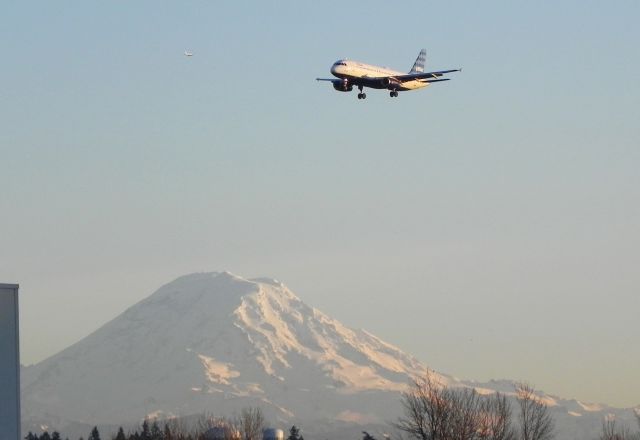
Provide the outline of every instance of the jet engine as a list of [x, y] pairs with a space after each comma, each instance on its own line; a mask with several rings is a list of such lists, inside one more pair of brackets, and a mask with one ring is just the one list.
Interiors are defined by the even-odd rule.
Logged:
[[342, 79], [344, 80], [340, 80], [332, 81], [333, 86], [335, 90], [343, 92], [349, 92], [353, 90], [353, 85], [349, 83], [347, 79]]
[[381, 80], [384, 87], [390, 90], [395, 90], [400, 88], [402, 83], [394, 78], [388, 77], [386, 77]]

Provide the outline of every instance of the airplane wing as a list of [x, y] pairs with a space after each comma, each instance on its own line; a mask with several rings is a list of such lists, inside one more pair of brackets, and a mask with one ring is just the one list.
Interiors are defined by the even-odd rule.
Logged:
[[452, 78], [442, 78], [438, 79], [428, 79], [420, 80], [423, 82], [430, 83], [446, 81], [448, 81]]
[[447, 70], [431, 72], [409, 73], [409, 74], [393, 76], [393, 78], [400, 82], [404, 82], [418, 80], [425, 80], [425, 82], [433, 82], [442, 81], [437, 79], [445, 74], [455, 72], [461, 71], [463, 69], [453, 69], [451, 70]]
[[370, 87], [379, 89], [382, 88], [387, 88], [391, 89], [395, 86], [399, 86], [403, 83], [411, 81], [418, 81], [426, 83], [432, 83], [445, 81], [449, 81], [451, 78], [441, 78], [444, 74], [461, 71], [461, 69], [448, 70], [429, 72], [417, 72], [406, 74], [402, 74], [390, 76], [378, 77], [365, 76], [345, 79], [335, 78], [316, 78], [317, 81], [325, 81], [332, 82], [335, 87], [343, 84], [346, 86]]

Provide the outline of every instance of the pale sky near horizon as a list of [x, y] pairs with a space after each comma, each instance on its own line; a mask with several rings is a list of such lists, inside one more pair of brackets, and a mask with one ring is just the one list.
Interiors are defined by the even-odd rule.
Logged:
[[[402, 8], [388, 2], [37, 2], [10, 1], [2, 6], [0, 90], [0, 282], [21, 283], [21, 352], [23, 363], [35, 363], [72, 344], [176, 277], [190, 272], [227, 270], [244, 277], [270, 276], [282, 280], [304, 301], [351, 327], [362, 327], [405, 350], [437, 370], [466, 379], [519, 379], [555, 395], [627, 407], [640, 404], [640, 269], [640, 26], [639, 1], [598, 2], [573, 0], [558, 2], [402, 2]], [[449, 81], [391, 99], [386, 92], [371, 90], [365, 102], [317, 81], [336, 59], [345, 57], [408, 71], [422, 46], [427, 48], [427, 69], [464, 68]]]

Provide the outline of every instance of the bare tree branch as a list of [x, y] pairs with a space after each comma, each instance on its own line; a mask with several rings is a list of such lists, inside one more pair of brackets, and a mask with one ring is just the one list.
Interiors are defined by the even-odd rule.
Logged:
[[238, 424], [244, 440], [261, 440], [263, 431], [265, 424], [265, 419], [261, 409], [258, 407], [250, 407], [242, 410], [240, 415]]
[[479, 428], [479, 439], [484, 440], [515, 440], [516, 436], [511, 422], [512, 416], [512, 412], [510, 403], [504, 395], [499, 392], [495, 394], [484, 398], [480, 409], [481, 413]]
[[554, 438], [554, 429], [555, 423], [547, 407], [536, 395], [533, 387], [525, 383], [518, 383], [516, 389], [516, 397], [519, 407], [520, 431], [520, 436], [521, 440], [550, 440]]
[[622, 425], [618, 425], [614, 416], [609, 418], [605, 418], [602, 425], [602, 430], [599, 439], [602, 440], [627, 440], [631, 439], [631, 435], [628, 426]]
[[404, 393], [402, 401], [404, 416], [399, 418], [394, 426], [401, 431], [406, 433], [412, 438], [418, 440], [515, 440], [514, 432], [511, 426], [511, 408], [505, 396], [499, 394], [487, 397], [481, 397], [473, 388], [449, 388], [439, 383], [430, 371], [426, 376], [415, 380], [410, 390]]

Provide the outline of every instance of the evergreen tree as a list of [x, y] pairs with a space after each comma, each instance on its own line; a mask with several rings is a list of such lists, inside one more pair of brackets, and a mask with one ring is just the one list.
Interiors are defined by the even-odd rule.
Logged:
[[287, 440], [304, 440], [303, 436], [300, 435], [300, 430], [294, 425], [293, 425], [290, 430], [290, 433], [288, 437], [287, 436]]
[[365, 431], [363, 431], [363, 440], [377, 440], [374, 437], [367, 432]]
[[168, 423], [165, 423], [164, 430], [164, 440], [173, 440], [174, 438], [170, 427]]
[[61, 437], [59, 433], [60, 432], [54, 431], [51, 436], [51, 440], [61, 440]]
[[100, 437], [99, 432], [97, 428], [97, 426], [94, 426], [88, 438], [88, 440], [100, 440]]
[[48, 431], [46, 431], [41, 435], [39, 436], [39, 440], [51, 440], [51, 436], [49, 435]]
[[118, 431], [114, 440], [126, 440], [126, 436], [125, 435], [122, 427], [119, 427]]
[[150, 431], [150, 434], [151, 440], [162, 440], [163, 438], [163, 434], [156, 420], [153, 421]]
[[142, 431], [140, 435], [140, 439], [143, 440], [151, 440], [150, 428], [149, 425], [148, 420], [144, 419], [142, 426]]
[[38, 436], [34, 434], [30, 431], [29, 431], [27, 435], [26, 435], [24, 439], [27, 440], [38, 440]]

